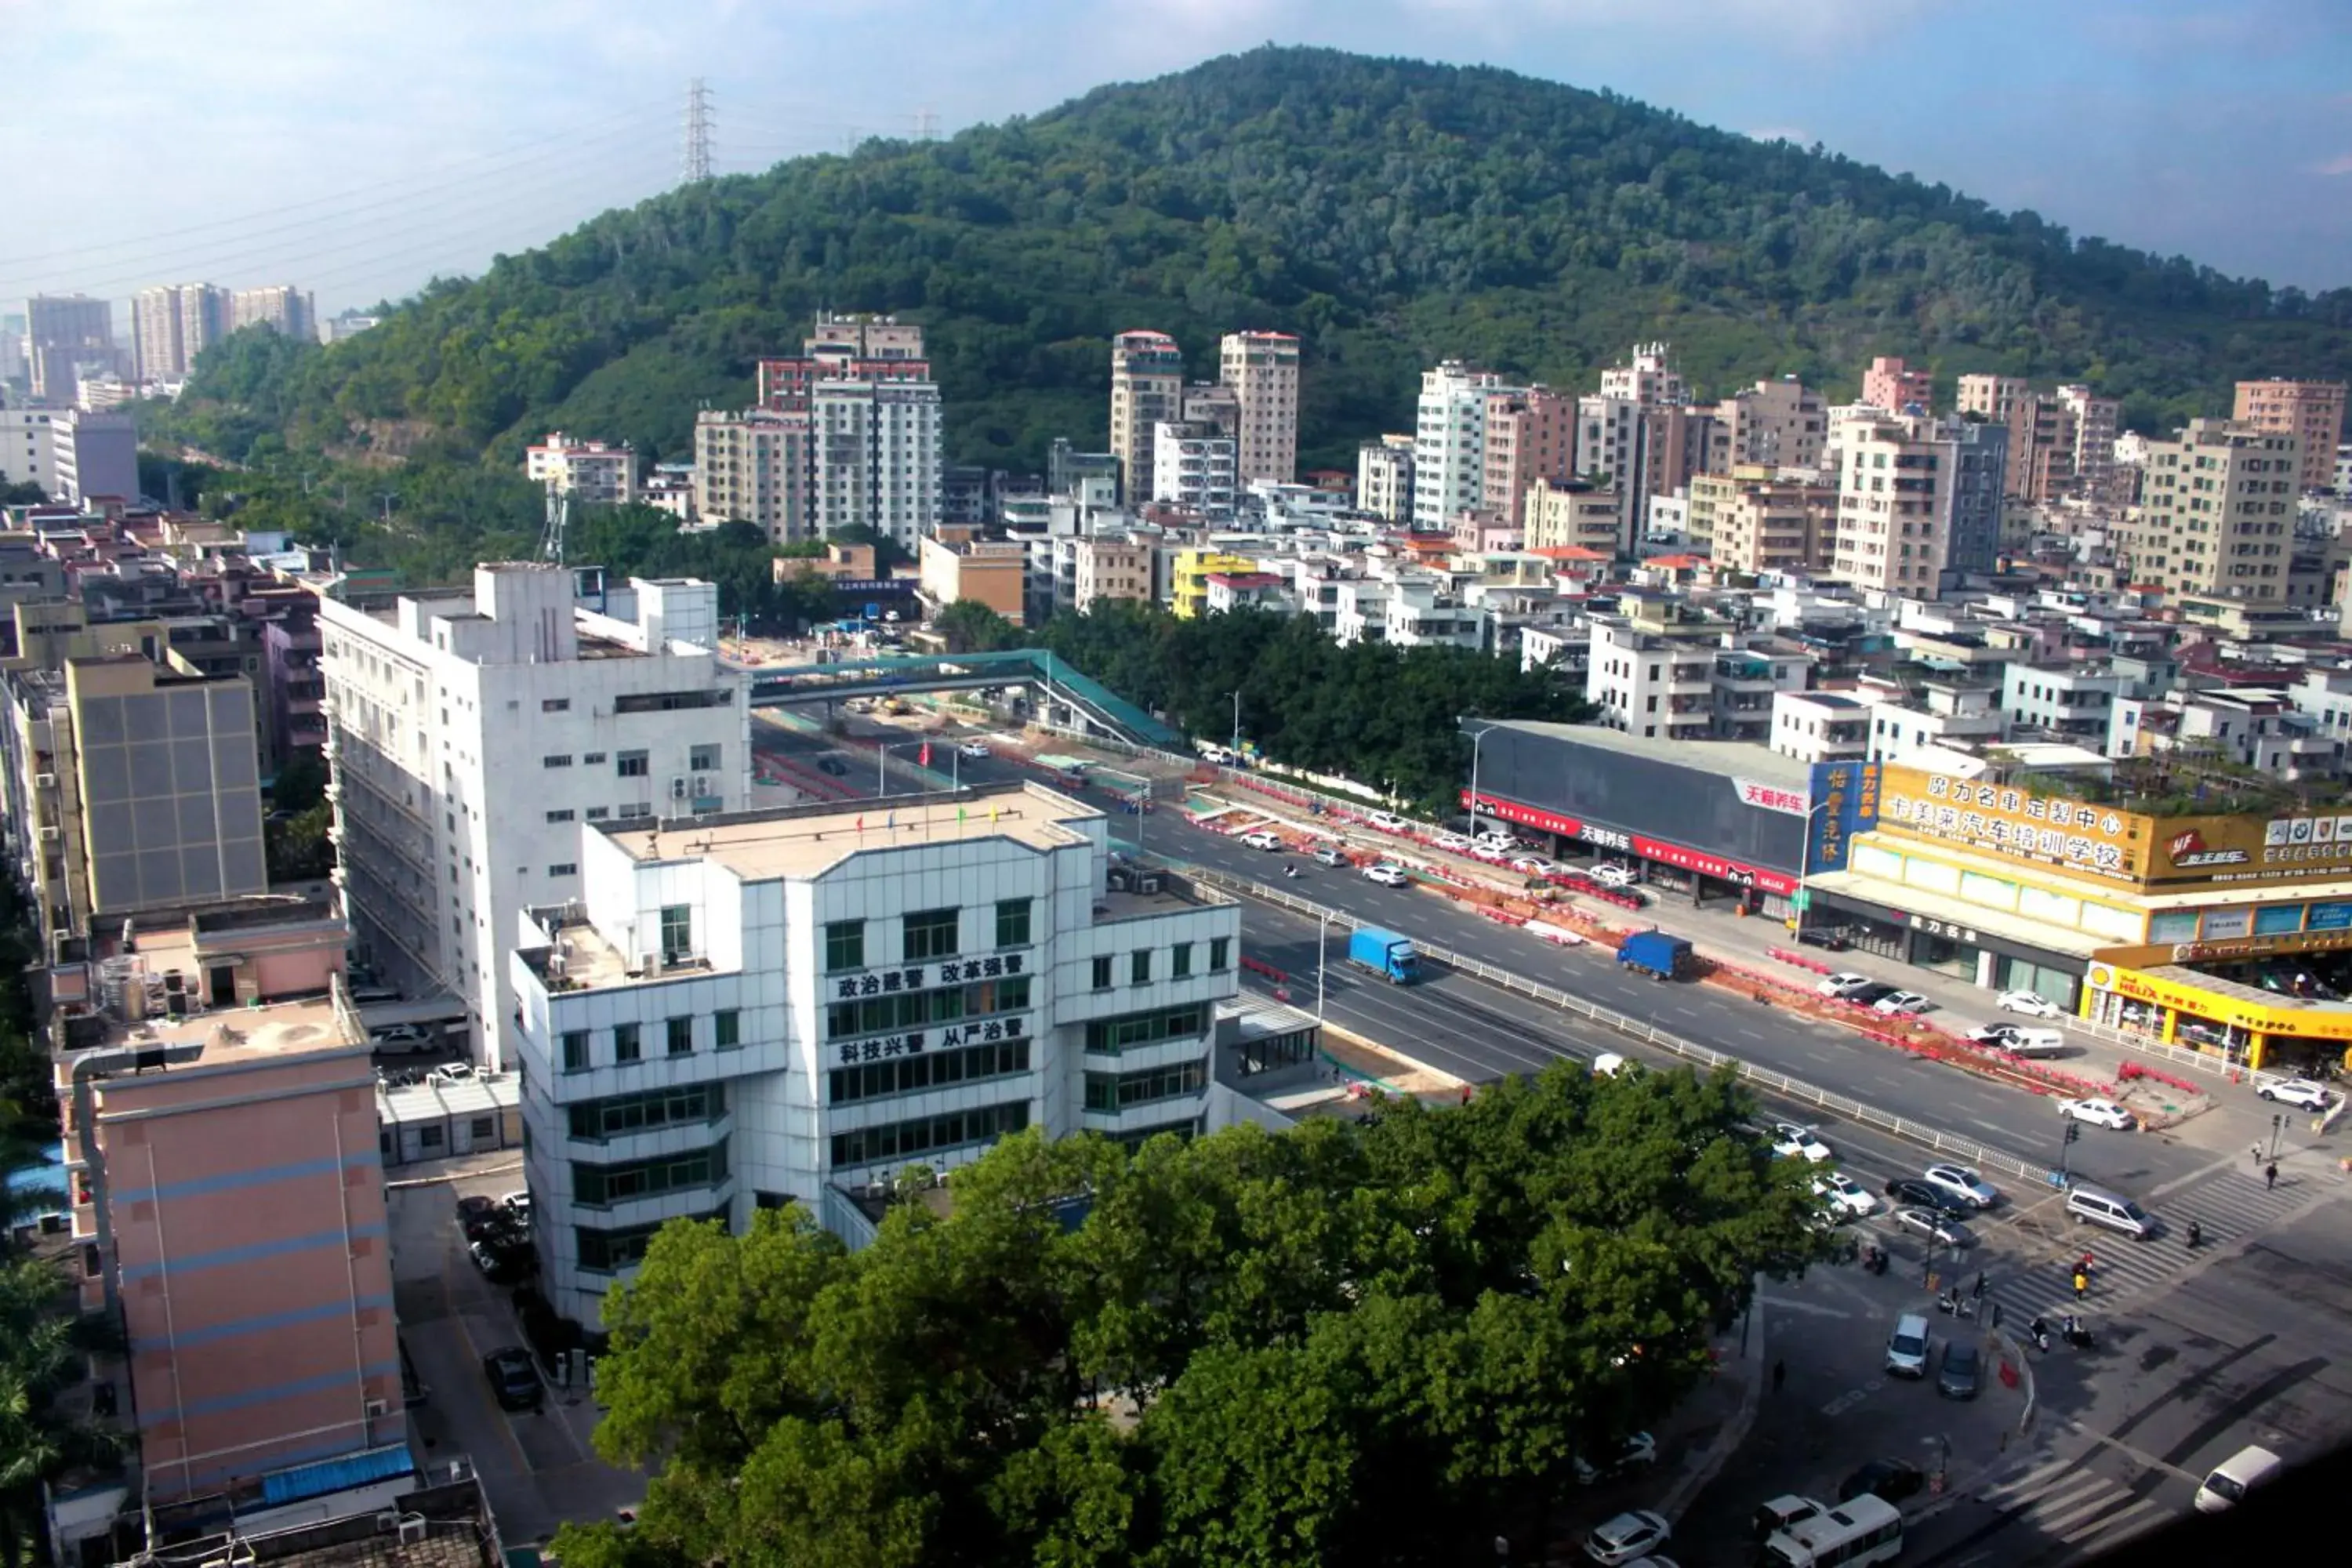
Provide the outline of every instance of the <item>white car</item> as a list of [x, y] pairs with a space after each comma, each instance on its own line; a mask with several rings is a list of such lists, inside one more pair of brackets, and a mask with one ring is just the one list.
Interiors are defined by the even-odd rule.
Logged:
[[1811, 1129], [1796, 1123], [1776, 1122], [1772, 1129], [1772, 1152], [1778, 1157], [1801, 1157], [1810, 1163], [1818, 1163], [1833, 1159], [1833, 1150]]
[[1996, 1005], [2002, 1010], [2037, 1017], [2054, 1018], [2065, 1016], [2064, 1009], [2047, 998], [2031, 991], [2014, 990], [2000, 994]]
[[1345, 868], [1349, 863], [1344, 852], [1334, 847], [1323, 846], [1313, 850], [1309, 858], [1322, 865], [1333, 868]]
[[1612, 1456], [1600, 1460], [1589, 1460], [1579, 1455], [1571, 1459], [1571, 1468], [1578, 1484], [1588, 1486], [1638, 1468], [1654, 1465], [1658, 1458], [1655, 1439], [1647, 1432], [1636, 1432], [1624, 1440]]
[[1529, 876], [1549, 876], [1555, 868], [1551, 862], [1540, 857], [1529, 855], [1521, 855], [1509, 862], [1512, 870]]
[[1927, 1010], [1934, 1005], [1929, 999], [1916, 993], [1897, 991], [1877, 1000], [1873, 1005], [1874, 1011], [1884, 1016], [1912, 1016]]
[[1361, 872], [1365, 879], [1382, 886], [1396, 888], [1407, 886], [1410, 881], [1409, 875], [1401, 868], [1392, 864], [1382, 862], [1365, 867]]
[[1878, 1197], [1843, 1173], [1833, 1171], [1812, 1178], [1811, 1189], [1814, 1195], [1822, 1200], [1826, 1209], [1838, 1217], [1864, 1217], [1875, 1213], [1879, 1205]]
[[2062, 1055], [2067, 1047], [2065, 1037], [2058, 1030], [2008, 1024], [1990, 1024], [1968, 1032], [1966, 1037], [1975, 1043], [1994, 1047], [2016, 1056], [2043, 1058]]
[[1282, 848], [1284, 842], [1280, 837], [1271, 831], [1256, 830], [1241, 836], [1240, 842], [1244, 845], [1256, 849], [1271, 851]]
[[427, 1082], [457, 1083], [475, 1081], [478, 1076], [474, 1066], [465, 1062], [451, 1062], [443, 1064], [431, 1069], [427, 1076]]
[[1930, 1165], [1923, 1171], [1921, 1179], [1930, 1186], [1962, 1200], [1977, 1209], [1990, 1209], [1999, 1202], [2000, 1193], [1973, 1168], [1953, 1164]]
[[1818, 983], [1815, 988], [1818, 994], [1833, 998], [1842, 997], [1864, 989], [1874, 984], [1867, 976], [1849, 972], [1832, 973]]
[[961, 743], [957, 748], [959, 754], [966, 758], [985, 759], [992, 755], [989, 747], [979, 741], [970, 741]]
[[1596, 863], [1588, 873], [1593, 880], [1606, 886], [1616, 888], [1629, 887], [1636, 881], [1637, 876], [1633, 868], [1621, 862]]
[[2130, 1111], [2111, 1100], [2104, 1099], [2062, 1100], [2058, 1107], [2061, 1114], [2077, 1121], [2114, 1130], [2127, 1131], [2136, 1127], [2136, 1120]]
[[1431, 841], [1437, 847], [1451, 852], [1461, 852], [1471, 848], [1472, 840], [1461, 834], [1448, 831], [1434, 835]]
[[2310, 1080], [2296, 1079], [2265, 1084], [2258, 1089], [2260, 1099], [2303, 1109], [2324, 1111], [2332, 1102], [2332, 1096], [2320, 1085]]
[[1652, 1549], [1664, 1544], [1671, 1536], [1671, 1523], [1661, 1515], [1645, 1510], [1633, 1510], [1617, 1515], [1595, 1528], [1584, 1542], [1587, 1556], [1605, 1568], [1619, 1568], [1648, 1554]]
[[1393, 833], [1402, 833], [1408, 826], [1405, 819], [1394, 814], [1386, 812], [1371, 812], [1363, 819], [1367, 825], [1383, 832]]
[[1897, 1211], [1894, 1218], [1899, 1226], [1943, 1246], [1957, 1248], [1973, 1245], [1976, 1237], [1959, 1221], [1928, 1209], [1919, 1208], [1906, 1208]]

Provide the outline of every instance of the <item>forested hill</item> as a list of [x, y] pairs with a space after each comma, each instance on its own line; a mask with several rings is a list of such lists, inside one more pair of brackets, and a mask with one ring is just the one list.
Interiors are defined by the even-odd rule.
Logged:
[[2126, 421], [2144, 426], [2227, 406], [2229, 382], [2254, 374], [2344, 375], [2352, 363], [2352, 289], [2313, 298], [2120, 247], [1824, 153], [1727, 134], [1625, 100], [1501, 72], [1270, 47], [1148, 83], [1108, 87], [1050, 112], [928, 143], [881, 142], [676, 192], [601, 217], [536, 252], [499, 259], [479, 281], [438, 284], [377, 329], [327, 352], [216, 353], [173, 425], [228, 456], [267, 431], [299, 447], [515, 457], [522, 441], [553, 426], [684, 456], [697, 404], [748, 401], [756, 356], [795, 349], [817, 308], [897, 311], [925, 325], [946, 392], [953, 459], [1036, 467], [1052, 435], [1105, 439], [1108, 338], [1133, 326], [1175, 332], [1201, 376], [1213, 376], [1217, 335], [1244, 325], [1297, 331], [1307, 345], [1302, 463], [1346, 465], [1359, 438], [1408, 425], [1419, 369], [1447, 355], [1576, 386], [1635, 340], [1670, 339], [1696, 387], [1710, 394], [1784, 371], [1850, 393], [1871, 353], [1903, 353], [1937, 366], [2081, 378], [2126, 399]]

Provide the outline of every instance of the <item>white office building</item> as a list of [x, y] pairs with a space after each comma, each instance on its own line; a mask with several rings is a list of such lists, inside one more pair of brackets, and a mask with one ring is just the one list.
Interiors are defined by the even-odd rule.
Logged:
[[1038, 785], [1013, 785], [856, 806], [804, 806], [657, 825], [609, 825], [583, 835], [581, 892], [571, 901], [518, 915], [509, 963], [519, 1009], [529, 1177], [545, 1291], [558, 1311], [595, 1326], [604, 1295], [634, 1268], [656, 1226], [677, 1216], [722, 1217], [740, 1233], [757, 1210], [796, 1199], [853, 1241], [870, 1232], [872, 1187], [919, 1165], [939, 1172], [968, 1163], [1003, 1136], [1036, 1125], [1056, 1137], [1088, 1130], [1129, 1142], [1202, 1130], [1208, 1112], [1216, 1002], [1235, 995], [1240, 912], [1111, 861], [1103, 814]]
[[583, 827], [742, 807], [748, 778], [748, 715], [738, 682], [716, 659], [717, 588], [700, 581], [637, 581], [608, 592], [602, 612], [576, 605], [573, 573], [559, 566], [508, 563], [478, 567], [471, 590], [434, 591], [373, 605], [324, 597], [320, 613], [339, 886], [364, 956], [414, 998], [445, 991], [465, 1000], [490, 1063], [505, 1059], [515, 1009], [507, 961], [522, 909], [580, 898]]
[[622, 505], [636, 500], [638, 493], [638, 466], [635, 453], [628, 444], [577, 439], [557, 430], [526, 449], [526, 477], [544, 486], [551, 494], [567, 495], [584, 504]]
[[1525, 388], [1507, 386], [1499, 374], [1472, 369], [1450, 360], [1424, 374], [1418, 403], [1412, 461], [1412, 524], [1420, 531], [1449, 530], [1456, 513], [1484, 505], [1486, 417], [1490, 398], [1524, 395]]
[[55, 443], [57, 431], [53, 423], [63, 416], [47, 407], [0, 407], [0, 484], [33, 484], [52, 500], [60, 500]]
[[1153, 478], [1151, 498], [1154, 501], [1181, 507], [1212, 522], [1232, 521], [1235, 510], [1238, 442], [1208, 422], [1161, 422], [1154, 425], [1152, 446]]
[[921, 536], [938, 525], [941, 513], [942, 447], [940, 391], [934, 382], [859, 376], [815, 381], [810, 392], [809, 516], [814, 531], [827, 536], [853, 524], [866, 524], [911, 552]]

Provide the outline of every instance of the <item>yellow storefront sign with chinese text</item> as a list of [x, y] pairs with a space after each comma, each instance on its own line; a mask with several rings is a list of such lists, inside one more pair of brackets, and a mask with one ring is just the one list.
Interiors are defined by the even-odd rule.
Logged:
[[2260, 1035], [2352, 1041], [2352, 1006], [2309, 1006], [2273, 1005], [2221, 994], [2189, 984], [2101, 962], [2090, 963], [2085, 979], [2091, 988], [2180, 1012], [2214, 1023]]

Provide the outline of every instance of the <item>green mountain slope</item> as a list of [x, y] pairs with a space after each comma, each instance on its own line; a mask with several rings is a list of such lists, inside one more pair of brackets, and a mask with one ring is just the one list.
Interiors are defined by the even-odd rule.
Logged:
[[1574, 386], [1637, 339], [1670, 339], [1696, 386], [1712, 392], [1785, 371], [1846, 393], [1872, 353], [1901, 353], [1937, 366], [2082, 378], [2126, 399], [2126, 422], [2146, 426], [2227, 406], [2229, 382], [2248, 374], [2344, 375], [2352, 360], [2352, 289], [2313, 298], [2125, 249], [1842, 158], [1728, 134], [1624, 100], [1504, 73], [1271, 47], [1145, 84], [1107, 87], [1051, 112], [929, 143], [881, 143], [677, 192], [604, 216], [470, 283], [436, 285], [379, 328], [331, 351], [282, 357], [259, 375], [204, 373], [175, 426], [230, 445], [271, 429], [296, 446], [517, 458], [523, 441], [556, 426], [683, 457], [696, 405], [748, 402], [756, 356], [794, 350], [817, 308], [896, 311], [924, 323], [945, 391], [953, 459], [1036, 468], [1051, 436], [1105, 439], [1108, 337], [1134, 326], [1175, 332], [1201, 376], [1213, 375], [1217, 335], [1241, 326], [1290, 329], [1306, 340], [1302, 464], [1349, 467], [1358, 439], [1408, 425], [1420, 369], [1450, 355]]

